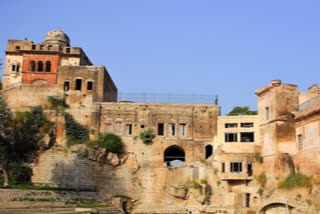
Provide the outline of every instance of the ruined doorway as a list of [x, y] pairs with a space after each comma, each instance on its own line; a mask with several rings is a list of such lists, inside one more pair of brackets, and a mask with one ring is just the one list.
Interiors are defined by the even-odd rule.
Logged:
[[205, 159], [207, 159], [212, 155], [213, 151], [213, 149], [212, 145], [207, 145], [205, 148], [206, 152]]
[[[174, 166], [176, 162], [181, 164], [176, 165], [178, 166], [182, 166], [183, 162], [185, 162], [185, 152], [183, 148], [179, 146], [175, 145], [171, 146], [169, 146], [164, 152], [164, 161], [167, 165], [168, 166]], [[174, 165], [171, 164], [173, 163]], [[182, 162], [182, 165], [181, 163]]]

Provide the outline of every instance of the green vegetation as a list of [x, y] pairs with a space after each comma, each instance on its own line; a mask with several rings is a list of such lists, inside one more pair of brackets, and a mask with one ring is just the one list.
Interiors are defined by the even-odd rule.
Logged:
[[199, 189], [201, 185], [195, 180], [193, 180], [191, 184], [190, 183], [189, 188], [198, 189]]
[[280, 187], [278, 188], [290, 189], [298, 187], [310, 187], [311, 185], [311, 177], [308, 176], [301, 173], [296, 173], [298, 174], [292, 174], [287, 177], [283, 180], [279, 182], [278, 186]]
[[265, 173], [260, 174], [257, 178], [257, 181], [260, 185], [261, 187], [265, 187], [265, 186], [267, 182], [267, 177]]
[[147, 145], [152, 144], [152, 141], [154, 137], [155, 137], [152, 129], [148, 129], [146, 130], [141, 132], [139, 136], [143, 143]]
[[65, 125], [66, 135], [68, 139], [67, 145], [70, 146], [76, 144], [82, 144], [88, 141], [89, 137], [89, 134], [88, 129], [75, 120], [72, 115], [71, 115], [67, 113], [65, 115]]
[[263, 196], [264, 192], [264, 190], [260, 188], [257, 192], [260, 196], [261, 198]]
[[112, 133], [103, 133], [100, 137], [98, 143], [98, 145], [102, 148], [108, 149], [106, 150], [113, 153], [120, 153], [122, 149], [122, 142], [120, 137]]
[[80, 205], [77, 207], [82, 208], [107, 208], [112, 206], [109, 204], [83, 204], [85, 205]]
[[310, 206], [312, 205], [312, 201], [310, 199], [306, 199], [306, 203]]
[[43, 147], [43, 140], [44, 134], [49, 131], [50, 124], [47, 120], [44, 114], [42, 107], [38, 106], [34, 107], [31, 107], [30, 111], [24, 112], [20, 112], [13, 115], [10, 110], [7, 106], [4, 99], [0, 94], [0, 168], [3, 174], [3, 184], [5, 187], [9, 186], [10, 174], [14, 176], [18, 174], [10, 172], [11, 166], [23, 166], [25, 163], [32, 162], [35, 157], [36, 157], [37, 151]]
[[261, 163], [263, 163], [263, 158], [260, 153], [256, 152], [258, 153], [255, 153], [254, 159], [255, 157], [256, 162]]
[[132, 198], [126, 195], [114, 195], [114, 198], [119, 198], [130, 199]]
[[220, 183], [222, 182], [218, 181], [216, 183], [218, 187], [222, 184]]
[[200, 182], [202, 184], [207, 184], [208, 183], [207, 179], [201, 179]]
[[257, 111], [251, 111], [248, 106], [240, 107], [241, 106], [237, 106], [233, 108], [233, 110], [228, 113], [227, 116], [232, 116], [247, 115], [257, 115]]
[[57, 113], [61, 113], [63, 116], [65, 113], [65, 109], [69, 108], [69, 106], [66, 102], [66, 100], [64, 96], [63, 98], [56, 96], [49, 96], [48, 99], [48, 101], [50, 104], [51, 109], [56, 110]]

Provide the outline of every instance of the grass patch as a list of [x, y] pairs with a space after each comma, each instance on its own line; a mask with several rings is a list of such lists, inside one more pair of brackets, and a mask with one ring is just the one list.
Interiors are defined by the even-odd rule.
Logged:
[[121, 198], [128, 199], [132, 199], [132, 198], [126, 195], [114, 195], [114, 198]]
[[[27, 183], [23, 184], [14, 184], [7, 187], [0, 186], [0, 189], [11, 189], [28, 190], [39, 190], [56, 191], [63, 191], [86, 192], [92, 192], [92, 190], [79, 190], [71, 188], [65, 188], [53, 187], [45, 185], [34, 185], [31, 183]], [[1, 186], [1, 182], [0, 184]]]
[[260, 174], [257, 178], [257, 181], [260, 185], [261, 187], [265, 187], [265, 186], [267, 182], [267, 177], [265, 173]]
[[279, 188], [290, 189], [298, 187], [310, 187], [311, 185], [311, 177], [308, 176], [301, 173], [296, 173], [298, 174], [294, 174], [290, 175], [283, 180], [279, 182], [278, 186]]
[[78, 206], [80, 208], [104, 208], [111, 207], [111, 205], [109, 204], [87, 204]]

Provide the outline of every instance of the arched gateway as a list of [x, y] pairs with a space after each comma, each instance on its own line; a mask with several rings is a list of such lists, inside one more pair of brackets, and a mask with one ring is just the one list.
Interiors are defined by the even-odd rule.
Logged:
[[[164, 162], [168, 165], [166, 166], [171, 166], [173, 161], [179, 165], [182, 165], [185, 160], [185, 152], [183, 148], [179, 146], [175, 145], [172, 145], [165, 149], [164, 154]], [[179, 164], [180, 163], [182, 164]]]

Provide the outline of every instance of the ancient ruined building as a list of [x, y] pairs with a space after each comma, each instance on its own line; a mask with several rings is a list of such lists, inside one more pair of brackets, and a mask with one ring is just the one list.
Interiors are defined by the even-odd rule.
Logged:
[[[36, 44], [28, 40], [9, 40], [6, 54], [2, 93], [6, 96], [9, 107], [16, 111], [22, 111], [36, 105], [48, 106], [47, 96], [65, 97], [70, 107], [67, 111], [79, 122], [90, 130], [90, 137], [94, 139], [101, 133], [112, 132], [120, 136], [124, 145], [123, 155], [105, 154], [98, 149], [89, 149], [89, 157], [78, 155], [88, 150], [85, 146], [75, 146], [65, 150], [66, 139], [64, 127], [64, 117], [49, 110], [45, 110], [50, 119], [56, 123], [56, 146], [44, 152], [33, 166], [34, 175], [32, 179], [34, 183], [47, 184], [61, 187], [92, 190], [97, 190], [96, 197], [100, 199], [109, 199], [116, 195], [128, 195], [134, 200], [134, 213], [170, 213], [178, 211], [192, 213], [202, 212], [213, 213], [271, 213], [286, 212], [286, 198], [288, 198], [288, 208], [294, 213], [307, 213], [306, 210], [313, 210], [320, 199], [315, 197], [320, 191], [319, 183], [311, 189], [285, 190], [277, 188], [277, 182], [290, 174], [300, 172], [309, 175], [320, 173], [319, 145], [320, 127], [319, 88], [314, 84], [307, 93], [298, 92], [297, 86], [282, 83], [278, 80], [255, 92], [258, 96], [258, 116], [220, 116], [220, 106], [211, 104], [177, 104], [117, 102], [117, 89], [104, 66], [94, 66], [81, 48], [71, 48], [69, 37], [59, 29], [47, 34], [43, 43]], [[149, 129], [154, 130], [155, 137], [150, 145], [144, 144], [139, 137], [140, 133]], [[312, 205], [306, 202], [312, 200]], [[172, 164], [180, 166], [174, 168]]]

